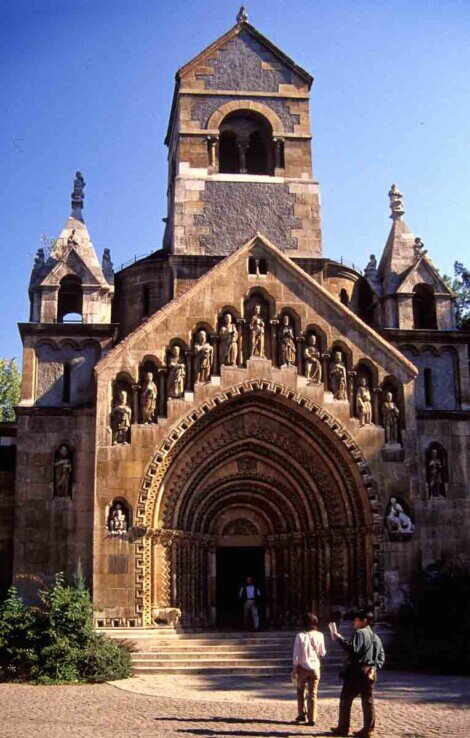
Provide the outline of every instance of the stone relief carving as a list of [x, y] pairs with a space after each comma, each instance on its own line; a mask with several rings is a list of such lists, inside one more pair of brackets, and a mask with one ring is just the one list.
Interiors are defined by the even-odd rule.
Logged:
[[360, 426], [371, 425], [372, 423], [372, 413], [371, 394], [366, 377], [360, 377], [359, 381], [359, 385], [356, 392], [356, 409], [359, 420]]
[[72, 489], [73, 469], [72, 454], [67, 445], [63, 444], [56, 450], [53, 466], [53, 492], [55, 497], [72, 498]]
[[73, 186], [73, 190], [71, 198], [72, 200], [72, 207], [77, 207], [82, 208], [84, 199], [84, 190], [85, 184], [84, 178], [81, 172], [77, 171], [75, 177]]
[[112, 503], [109, 511], [107, 523], [107, 528], [110, 535], [114, 535], [116, 536], [126, 534], [129, 528], [129, 517], [128, 512], [125, 508], [124, 504], [118, 501]]
[[179, 346], [176, 345], [170, 348], [169, 355], [168, 366], [167, 387], [168, 397], [173, 398], [181, 398], [184, 394], [184, 389], [186, 374], [186, 368], [181, 359], [181, 351]]
[[238, 352], [238, 332], [232, 318], [231, 313], [226, 313], [223, 317], [223, 323], [219, 333], [219, 349], [220, 365], [235, 366], [237, 362]]
[[400, 220], [405, 211], [403, 203], [403, 195], [400, 191], [396, 184], [392, 184], [391, 188], [388, 194], [390, 201], [390, 207], [391, 213], [390, 217], [395, 220]]
[[398, 432], [400, 411], [394, 401], [392, 392], [386, 392], [384, 401], [382, 403], [382, 409], [383, 421], [385, 432], [385, 445], [398, 444]]
[[447, 466], [444, 448], [432, 447], [428, 451], [427, 457], [428, 457], [426, 470], [427, 474], [427, 481], [429, 496], [431, 498], [445, 498], [447, 489]]
[[180, 609], [175, 607], [155, 607], [152, 611], [152, 615], [153, 619], [156, 624], [163, 624], [172, 626], [176, 628], [181, 618], [182, 613]]
[[123, 390], [119, 393], [119, 397], [111, 413], [111, 425], [113, 437], [112, 445], [120, 444], [127, 445], [129, 444], [131, 420], [132, 416], [132, 411], [127, 402], [127, 392]]
[[415, 526], [410, 517], [405, 511], [403, 505], [398, 501], [396, 497], [391, 497], [387, 508], [385, 521], [389, 536], [393, 540], [406, 540], [411, 537], [415, 529]]
[[251, 521], [247, 519], [243, 518], [237, 518], [226, 525], [222, 532], [222, 536], [235, 535], [245, 536], [256, 535], [259, 533], [257, 526]]
[[213, 347], [207, 340], [207, 334], [205, 330], [199, 330], [196, 336], [196, 340], [194, 346], [194, 357], [195, 379], [196, 382], [209, 382], [213, 359]]
[[67, 240], [67, 244], [66, 244], [68, 248], [77, 247], [79, 245], [77, 240], [75, 236], [77, 230], [73, 229], [72, 229], [71, 233], [68, 237]]
[[303, 354], [305, 366], [305, 376], [308, 382], [314, 384], [320, 383], [322, 379], [321, 355], [317, 345], [317, 337], [313, 334], [309, 334], [307, 341], [307, 345], [304, 350]]
[[290, 318], [288, 315], [282, 315], [282, 323], [279, 336], [280, 340], [280, 348], [281, 366], [290, 366], [295, 365], [296, 359], [296, 349], [294, 337], [294, 331], [291, 325]]
[[142, 422], [145, 424], [151, 424], [155, 423], [154, 415], [155, 413], [158, 394], [157, 386], [153, 380], [153, 372], [147, 372], [145, 376], [145, 380], [142, 386], [140, 399], [142, 416]]
[[347, 400], [347, 381], [346, 368], [342, 359], [342, 353], [339, 351], [335, 351], [333, 355], [333, 360], [330, 372], [330, 380], [331, 390], [335, 399], [340, 400]]
[[261, 307], [258, 303], [253, 309], [252, 317], [249, 325], [250, 331], [250, 350], [251, 348], [250, 356], [264, 358], [265, 356], [265, 323], [261, 315]]

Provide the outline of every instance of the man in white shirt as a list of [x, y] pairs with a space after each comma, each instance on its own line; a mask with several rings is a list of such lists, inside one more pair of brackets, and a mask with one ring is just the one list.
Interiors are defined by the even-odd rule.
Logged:
[[260, 596], [260, 590], [256, 587], [252, 578], [251, 577], [247, 577], [245, 584], [240, 588], [239, 597], [244, 604], [244, 620], [245, 628], [249, 630], [250, 624], [250, 618], [252, 619], [254, 630], [258, 630], [259, 626], [259, 617], [257, 605], [257, 601]]
[[[320, 676], [320, 659], [324, 657], [326, 652], [323, 634], [317, 630], [318, 618], [312, 613], [306, 613], [303, 617], [303, 630], [296, 635], [293, 654], [293, 663], [292, 676], [297, 678], [297, 689], [298, 715], [294, 722], [303, 723], [307, 721], [307, 725], [315, 725], [317, 717], [317, 695]], [[305, 711], [305, 698], [306, 697], [307, 708]]]

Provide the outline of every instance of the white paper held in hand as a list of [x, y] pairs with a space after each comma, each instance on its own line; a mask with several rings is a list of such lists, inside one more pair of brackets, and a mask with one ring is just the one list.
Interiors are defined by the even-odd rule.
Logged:
[[336, 628], [336, 624], [333, 620], [333, 622], [328, 623], [328, 625], [330, 632], [331, 637], [334, 638], [335, 635], [338, 635], [337, 626]]

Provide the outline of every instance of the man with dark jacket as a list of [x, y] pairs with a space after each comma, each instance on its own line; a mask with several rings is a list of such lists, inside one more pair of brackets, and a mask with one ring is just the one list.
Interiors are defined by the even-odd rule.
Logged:
[[355, 631], [353, 639], [349, 642], [338, 633], [332, 633], [333, 637], [348, 654], [348, 661], [342, 674], [343, 684], [340, 699], [338, 726], [331, 729], [333, 736], [348, 736], [352, 703], [355, 697], [361, 696], [363, 716], [363, 729], [352, 734], [358, 738], [373, 738], [375, 726], [374, 690], [376, 679], [376, 670], [383, 666], [385, 659], [384, 649], [381, 640], [371, 629], [373, 622], [373, 612], [362, 610], [354, 614], [353, 624]]

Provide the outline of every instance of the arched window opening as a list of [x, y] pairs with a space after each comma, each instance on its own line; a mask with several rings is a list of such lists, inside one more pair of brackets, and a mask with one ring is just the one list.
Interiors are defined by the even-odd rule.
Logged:
[[144, 284], [142, 292], [142, 317], [149, 317], [150, 313], [150, 287]]
[[219, 172], [226, 173], [238, 173], [239, 169], [238, 157], [238, 153], [235, 133], [231, 131], [223, 131], [220, 136], [219, 145]]
[[348, 307], [349, 305], [349, 299], [347, 291], [343, 288], [340, 292], [340, 302], [344, 305]]
[[426, 407], [433, 407], [434, 403], [433, 396], [433, 384], [432, 369], [428, 367], [424, 369], [424, 383], [425, 403]]
[[257, 273], [257, 261], [258, 260], [253, 257], [249, 257], [248, 262], [248, 273], [251, 275], [256, 275]]
[[412, 300], [413, 308], [413, 318], [414, 328], [421, 329], [437, 329], [437, 324], [436, 311], [434, 293], [432, 286], [425, 284], [420, 284], [414, 287]]
[[260, 175], [270, 175], [274, 174], [273, 165], [273, 141], [271, 125], [260, 115], [247, 111], [236, 112], [226, 116], [221, 125], [219, 143], [219, 172]]
[[70, 403], [71, 399], [71, 364], [67, 362], [63, 364], [63, 376], [62, 395], [62, 399], [63, 403]]
[[266, 259], [259, 259], [258, 266], [258, 270], [260, 275], [266, 275], [268, 270], [267, 263]]
[[81, 322], [83, 309], [83, 295], [81, 281], [79, 277], [72, 275], [68, 275], [61, 279], [58, 296], [57, 322]]

